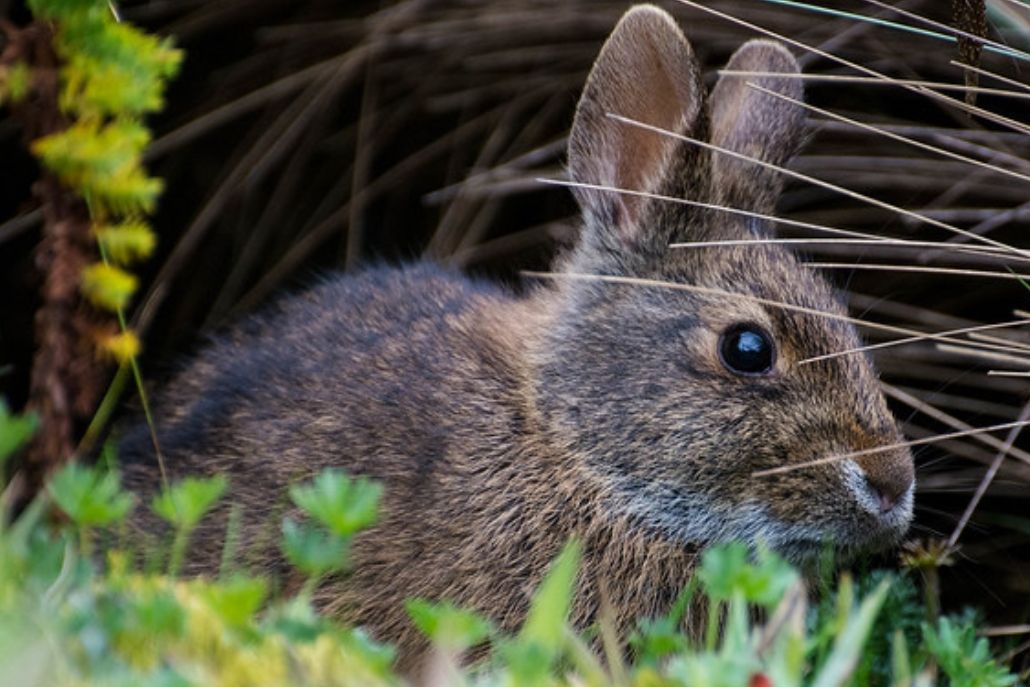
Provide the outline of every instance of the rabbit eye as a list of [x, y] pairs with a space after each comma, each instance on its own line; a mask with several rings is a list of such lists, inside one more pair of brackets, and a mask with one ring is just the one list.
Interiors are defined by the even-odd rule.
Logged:
[[724, 332], [719, 343], [720, 358], [725, 367], [732, 372], [745, 375], [759, 375], [767, 373], [772, 370], [775, 360], [775, 349], [772, 338], [763, 328], [751, 323], [734, 324]]

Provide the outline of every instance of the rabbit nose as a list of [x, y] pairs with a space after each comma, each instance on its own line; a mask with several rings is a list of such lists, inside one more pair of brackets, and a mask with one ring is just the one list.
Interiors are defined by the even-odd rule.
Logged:
[[871, 454], [858, 461], [865, 474], [867, 486], [878, 504], [881, 513], [888, 513], [905, 496], [914, 481], [914, 468], [910, 453], [906, 450], [886, 453]]

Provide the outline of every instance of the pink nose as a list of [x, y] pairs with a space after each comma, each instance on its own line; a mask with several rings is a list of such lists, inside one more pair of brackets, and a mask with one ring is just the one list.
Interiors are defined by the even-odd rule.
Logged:
[[866, 475], [867, 484], [870, 491], [876, 499], [881, 513], [886, 513], [893, 509], [908, 491], [914, 479], [914, 471], [910, 454], [905, 450], [903, 455], [893, 454], [875, 454], [868, 456], [866, 460], [861, 462]]

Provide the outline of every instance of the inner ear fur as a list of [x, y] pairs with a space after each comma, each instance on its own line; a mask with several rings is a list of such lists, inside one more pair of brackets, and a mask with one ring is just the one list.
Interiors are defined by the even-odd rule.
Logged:
[[[709, 101], [712, 144], [781, 167], [796, 153], [804, 139], [805, 112], [803, 107], [760, 91], [748, 85], [749, 82], [798, 101], [804, 98], [801, 79], [770, 76], [735, 76], [724, 74], [717, 82]], [[716, 203], [753, 211], [770, 212], [774, 209], [784, 180], [783, 173], [716, 152], [712, 155], [711, 196]], [[799, 65], [789, 51], [778, 43], [759, 39], [744, 44], [734, 54], [725, 68], [730, 71], [800, 73]]]
[[[685, 36], [668, 13], [651, 5], [637, 5], [624, 15], [601, 50], [589, 76], [577, 110], [569, 141], [568, 162], [572, 181], [646, 192], [659, 190], [682, 143], [676, 139], [615, 120], [607, 115], [616, 114], [680, 134], [692, 131], [702, 110], [703, 94], [698, 63]], [[647, 229], [642, 221], [648, 199], [605, 191], [577, 188], [575, 193], [586, 217], [586, 240], [598, 240], [616, 251], [648, 240]]]

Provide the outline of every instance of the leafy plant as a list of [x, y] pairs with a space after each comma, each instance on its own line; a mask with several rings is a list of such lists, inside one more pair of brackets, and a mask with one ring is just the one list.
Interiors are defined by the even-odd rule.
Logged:
[[[310, 582], [295, 596], [276, 595], [274, 579], [233, 574], [217, 579], [180, 579], [173, 574], [139, 573], [131, 555], [110, 549], [103, 560], [89, 555], [88, 541], [68, 534], [119, 524], [132, 502], [111, 471], [72, 464], [55, 475], [47, 491], [70, 519], [66, 526], [48, 524], [45, 499], [37, 499], [13, 524], [0, 524], [0, 672], [24, 685], [396, 685], [402, 680], [390, 669], [395, 652], [357, 630], [320, 615], [311, 603], [313, 587], [324, 574], [345, 570], [350, 539], [375, 521], [380, 485], [329, 471], [291, 490], [295, 503], [313, 522], [284, 526], [283, 549]], [[924, 612], [910, 582], [892, 575], [873, 574], [856, 584], [844, 575], [832, 597], [808, 613], [802, 576], [773, 553], [732, 544], [706, 550], [696, 576], [665, 617], [641, 620], [631, 638], [632, 653], [627, 660], [603, 617], [597, 630], [582, 634], [568, 625], [579, 578], [580, 547], [573, 541], [561, 551], [537, 589], [521, 629], [511, 634], [499, 631], [482, 616], [443, 600], [409, 600], [406, 610], [445, 658], [490, 640], [493, 650], [488, 659], [462, 668], [451, 661], [448, 683], [476, 685], [566, 685], [664, 687], [826, 687], [842, 685], [932, 685], [933, 663], [954, 687], [1010, 687], [1017, 679], [993, 659], [986, 639], [976, 637], [973, 619], [945, 619], [912, 632], [912, 612]], [[177, 482], [155, 499], [154, 507], [177, 531], [170, 557], [181, 559], [191, 533], [228, 488], [223, 478]], [[717, 620], [702, 637], [685, 632], [684, 617], [700, 611]], [[865, 668], [872, 660], [884, 670]]]
[[227, 487], [227, 481], [222, 475], [206, 479], [187, 478], [169, 487], [165, 487], [153, 501], [152, 508], [157, 515], [173, 526], [174, 534], [169, 569], [172, 575], [177, 574], [181, 567], [189, 537], [200, 521], [222, 495]]
[[30, 439], [38, 427], [38, 418], [32, 414], [17, 415], [11, 414], [5, 401], [0, 397], [0, 464], [12, 455]]
[[309, 595], [321, 578], [328, 574], [346, 569], [351, 538], [358, 532], [375, 523], [382, 491], [381, 485], [363, 477], [351, 478], [342, 471], [329, 469], [320, 473], [308, 484], [290, 486], [290, 496], [296, 506], [318, 523], [319, 527], [304, 523], [298, 523], [289, 518], [283, 520], [283, 550], [289, 561], [307, 575], [308, 579], [302, 594]]
[[922, 628], [926, 649], [949, 679], [952, 687], [1009, 687], [1017, 683], [1017, 677], [996, 662], [991, 654], [987, 639], [976, 635], [976, 629], [969, 617], [961, 621], [942, 616], [935, 626], [928, 623], [923, 624]]
[[[149, 35], [116, 18], [112, 5], [102, 0], [29, 0], [35, 23], [23, 31], [5, 25], [5, 36], [17, 44], [18, 62], [0, 64], [0, 103], [11, 104], [43, 169], [43, 179], [34, 188], [45, 219], [37, 264], [43, 276], [42, 302], [36, 317], [36, 341], [43, 342], [35, 356], [31, 396], [42, 430], [31, 448], [26, 475], [31, 490], [40, 487], [45, 476], [75, 452], [75, 420], [90, 417], [101, 398], [106, 378], [95, 351], [130, 368], [141, 381], [135, 360], [141, 342], [128, 327], [125, 312], [138, 286], [129, 266], [151, 254], [157, 241], [146, 220], [163, 188], [161, 181], [147, 175], [142, 157], [151, 137], [142, 117], [162, 108], [165, 85], [177, 71], [183, 55], [168, 40]], [[97, 437], [126, 378], [122, 373], [116, 377], [84, 437], [87, 444]], [[17, 106], [31, 100], [32, 107]]]

